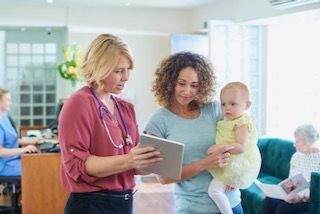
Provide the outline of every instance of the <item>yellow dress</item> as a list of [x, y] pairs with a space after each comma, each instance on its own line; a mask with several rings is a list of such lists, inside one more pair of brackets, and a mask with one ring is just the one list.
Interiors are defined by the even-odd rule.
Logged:
[[233, 120], [225, 120], [219, 121], [217, 127], [216, 140], [216, 144], [228, 144], [235, 143], [236, 137], [235, 133], [235, 129], [243, 125], [247, 125], [249, 133], [249, 138], [244, 152], [240, 154], [232, 154], [229, 163], [226, 167], [217, 169], [210, 171], [214, 178], [226, 185], [236, 188], [244, 189], [248, 187], [253, 183], [257, 176], [259, 172], [261, 164], [261, 158], [259, 150], [257, 146], [258, 134], [255, 125], [254, 118], [248, 114], [244, 114], [244, 115], [240, 117]]

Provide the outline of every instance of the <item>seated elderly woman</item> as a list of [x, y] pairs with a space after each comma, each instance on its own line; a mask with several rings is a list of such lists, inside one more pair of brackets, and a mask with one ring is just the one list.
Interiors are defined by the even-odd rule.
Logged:
[[[29, 153], [38, 152], [38, 149], [34, 145], [42, 140], [40, 139], [19, 139], [15, 128], [12, 122], [6, 112], [10, 110], [11, 102], [11, 94], [7, 90], [0, 87], [0, 176], [17, 176], [21, 175], [21, 164], [20, 155], [24, 153]], [[25, 146], [20, 148], [19, 146]]]
[[[309, 183], [312, 171], [320, 171], [320, 150], [315, 144], [319, 139], [319, 133], [313, 125], [308, 124], [297, 127], [294, 133], [296, 151], [293, 155], [290, 162], [290, 167], [289, 178], [293, 176], [301, 173], [306, 179]], [[263, 214], [286, 214], [288, 213], [293, 214], [297, 213], [308, 212], [309, 189], [305, 190], [293, 195], [286, 201], [278, 199], [268, 198], [268, 197], [264, 200], [263, 209]]]

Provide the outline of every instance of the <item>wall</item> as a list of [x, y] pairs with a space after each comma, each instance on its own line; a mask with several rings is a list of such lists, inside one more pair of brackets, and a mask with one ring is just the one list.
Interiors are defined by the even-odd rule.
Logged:
[[[100, 33], [113, 33], [122, 37], [128, 42], [132, 49], [135, 56], [136, 63], [136, 67], [126, 88], [127, 93], [134, 97], [138, 117], [139, 125], [143, 126], [148, 115], [157, 108], [152, 95], [150, 91], [153, 73], [156, 67], [164, 56], [170, 54], [170, 37], [171, 33], [185, 33], [202, 30], [206, 20], [232, 20], [236, 22], [241, 22], [275, 16], [320, 7], [320, 4], [310, 5], [296, 9], [284, 10], [275, 10], [271, 8], [267, 0], [221, 0], [213, 4], [193, 9], [162, 9], [150, 8], [146, 9], [127, 7], [118, 8], [114, 7], [100, 8], [94, 7], [83, 9], [76, 6], [69, 8], [56, 7], [46, 5], [42, 7], [32, 6], [25, 6], [21, 7], [0, 5], [0, 26], [21, 26], [25, 27], [32, 26], [62, 26], [68, 28], [68, 39], [70, 44], [76, 42], [85, 49], [91, 40]], [[59, 78], [58, 85], [58, 97], [67, 97], [70, 85]]]
[[66, 22], [66, 10], [62, 8], [50, 7], [22, 6], [24, 7], [12, 6], [7, 6], [1, 5], [0, 10], [0, 26], [8, 27], [9, 26], [29, 27], [32, 26], [45, 26], [43, 27], [52, 26], [65, 26]]
[[[262, 121], [266, 124], [260, 124], [265, 130], [260, 131], [260, 134], [274, 135], [280, 137], [292, 138], [293, 129], [299, 124], [309, 121], [319, 121], [319, 116], [315, 111], [311, 111], [309, 105], [303, 105], [298, 107], [294, 102], [280, 102], [285, 96], [287, 101], [295, 100], [297, 93], [293, 93], [289, 88], [283, 89], [283, 81], [279, 81], [281, 75], [281, 79], [288, 75], [284, 71], [292, 71], [292, 67], [299, 67], [302, 61], [304, 65], [310, 65], [310, 57], [304, 57], [306, 54], [299, 55], [303, 60], [292, 60], [293, 57], [283, 57], [289, 55], [284, 53], [296, 44], [300, 44], [305, 48], [306, 45], [299, 40], [299, 36], [284, 36], [284, 41], [274, 45], [277, 48], [273, 48], [274, 53], [270, 53], [270, 44], [268, 44], [271, 38], [263, 42], [265, 47], [264, 54], [265, 58], [263, 67], [264, 73], [263, 83], [266, 87], [265, 90], [261, 90], [262, 97], [267, 97], [264, 101], [266, 104], [262, 112], [266, 112]], [[198, 26], [206, 20], [231, 20], [237, 23], [248, 23], [269, 24], [273, 20], [277, 23], [281, 22], [283, 24], [282, 28], [286, 27], [285, 23], [289, 18], [296, 28], [297, 21], [306, 19], [306, 13], [308, 13], [310, 18], [319, 17], [319, 13], [320, 3], [283, 10], [272, 8], [268, 0], [226, 0], [216, 5], [198, 8], [193, 11], [194, 20], [193, 27]], [[283, 42], [290, 38], [290, 45], [281, 50], [282, 56], [278, 49], [287, 42]], [[311, 100], [307, 102], [302, 103], [312, 103], [311, 96], [301, 96], [300, 100]], [[276, 58], [284, 63], [279, 63], [279, 65], [271, 67], [270, 61], [274, 64]], [[305, 69], [307, 72], [305, 76], [312, 76], [311, 68]], [[278, 30], [279, 35], [289, 35], [293, 33], [282, 34], [284, 31]], [[279, 88], [283, 92], [282, 96], [279, 96]], [[312, 104], [312, 106], [318, 106], [319, 102]], [[318, 32], [313, 32], [311, 36], [317, 35]], [[291, 94], [294, 94], [293, 99], [289, 99]], [[295, 42], [291, 42], [292, 37], [296, 39]], [[311, 50], [316, 49], [314, 43]], [[313, 71], [318, 66], [312, 66]], [[280, 83], [275, 86], [275, 80]], [[299, 112], [308, 112], [305, 114], [299, 114]], [[277, 69], [282, 66], [286, 69]], [[314, 101], [316, 96], [312, 96]], [[301, 52], [292, 52], [301, 54]], [[311, 95], [316, 92], [310, 92]], [[309, 62], [306, 64], [304, 60]], [[290, 107], [291, 111], [287, 111]], [[294, 117], [291, 115], [299, 115]], [[295, 20], [292, 19], [295, 15]], [[308, 53], [312, 51], [305, 51]], [[294, 89], [297, 87], [291, 87]]]
[[18, 7], [16, 6], [7, 6], [1, 5], [0, 10], [0, 26], [54, 26], [65, 26], [71, 28], [84, 28], [89, 29], [94, 28], [98, 30], [102, 29], [119, 30], [126, 33], [135, 33], [140, 31], [147, 32], [155, 31], [156, 32], [165, 32], [169, 33], [174, 32], [190, 32], [191, 29], [189, 24], [191, 11], [188, 9], [165, 9], [149, 8], [147, 9], [127, 7], [114, 7], [96, 8], [98, 7], [80, 8], [75, 7], [69, 8], [43, 6], [45, 7], [29, 6]]
[[153, 78], [153, 74], [157, 66], [164, 57], [170, 54], [171, 50], [171, 32], [190, 32], [187, 20], [189, 16], [189, 11], [177, 10], [152, 9], [148, 10], [137, 8], [133, 10], [129, 8], [121, 8], [106, 9], [92, 8], [86, 11], [86, 15], [84, 17], [82, 10], [76, 8], [68, 11], [69, 44], [75, 42], [82, 45], [84, 50], [92, 40], [100, 33], [113, 33], [123, 38], [129, 45], [133, 52], [135, 60], [135, 68], [130, 79], [125, 88], [125, 92], [135, 104], [138, 123], [141, 128], [144, 126], [147, 118], [157, 107], [151, 91], [151, 86]]
[[[125, 90], [135, 104], [139, 126], [142, 128], [146, 122], [146, 118], [157, 108], [151, 89], [153, 74], [157, 66], [164, 57], [170, 54], [171, 50], [171, 33], [175, 32], [180, 33], [186, 33], [191, 31], [190, 21], [191, 18], [189, 9], [147, 9], [125, 7], [121, 8], [110, 7], [106, 8], [89, 8], [83, 9], [75, 7], [71, 9], [55, 7], [25, 7], [0, 6], [0, 26], [19, 26], [23, 27], [34, 26], [50, 27], [57, 26], [64, 26], [68, 28], [68, 39], [69, 44], [76, 43], [80, 45], [84, 51], [90, 42], [100, 33], [112, 33], [122, 37], [129, 45], [133, 52], [135, 60], [135, 68]], [[58, 78], [58, 98], [67, 98], [71, 90], [69, 82]]]
[[67, 22], [70, 29], [76, 28], [77, 29], [85, 27], [87, 29], [95, 29], [97, 30], [106, 29], [123, 33], [133, 34], [146, 33], [155, 33], [188, 32], [191, 30], [189, 22], [191, 11], [184, 9], [161, 9], [149, 8], [147, 9], [126, 7], [118, 8], [120, 7], [106, 8], [96, 8], [87, 8], [84, 16], [83, 9], [77, 8], [68, 9], [68, 15]]
[[[5, 37], [5, 33], [4, 31], [0, 31], [0, 50], [5, 50], [4, 49]], [[4, 79], [4, 64], [2, 63], [0, 63], [0, 85], [3, 85]], [[0, 51], [0, 62], [4, 61], [4, 52], [2, 52]]]
[[282, 10], [272, 8], [270, 4], [269, 5], [269, 0], [237, 0], [236, 11], [237, 11], [235, 19], [236, 22], [241, 22], [267, 18], [272, 17], [288, 14], [295, 13], [301, 11], [311, 10], [316, 8], [320, 8], [320, 3], [317, 3], [304, 6], [301, 6], [293, 8]]
[[193, 18], [191, 23], [192, 27], [192, 29], [200, 29], [204, 27], [204, 23], [210, 20], [234, 20], [236, 13], [234, 0], [222, 0], [210, 5], [205, 6], [196, 8], [192, 11], [192, 16]]
[[[169, 55], [171, 46], [170, 41], [170, 36], [158, 35], [138, 35], [120, 34], [116, 34], [126, 41], [132, 50], [135, 60], [135, 67], [131, 74], [130, 80], [128, 82], [125, 87], [125, 93], [130, 97], [128, 97], [135, 105], [138, 123], [141, 129], [144, 125], [148, 116], [157, 108], [157, 104], [154, 101], [153, 95], [151, 91], [151, 86], [153, 78], [153, 74], [155, 71], [156, 67], [165, 56]], [[69, 37], [74, 42], [86, 46], [98, 35], [93, 33], [74, 33], [70, 32]]]
[[320, 96], [320, 72], [320, 64], [319, 60], [320, 56], [320, 9], [316, 13], [310, 13], [315, 11], [309, 11], [303, 14], [291, 15], [285, 20], [283, 16], [268, 25], [268, 33], [269, 41], [267, 46], [268, 52], [268, 74], [267, 107], [267, 133], [280, 137], [289, 138], [293, 138], [293, 133], [296, 127], [301, 124], [310, 123], [314, 124], [316, 128], [320, 129], [320, 104], [319, 100]]
[[193, 20], [191, 24], [192, 24], [192, 29], [197, 29], [202, 26], [205, 21], [212, 20], [231, 20], [235, 22], [243, 22], [272, 17], [286, 14], [295, 13], [301, 11], [309, 10], [317, 8], [320, 8], [320, 3], [317, 3], [305, 6], [298, 7], [284, 10], [280, 10], [272, 8], [268, 0], [223, 0], [213, 4], [197, 8], [192, 11]]

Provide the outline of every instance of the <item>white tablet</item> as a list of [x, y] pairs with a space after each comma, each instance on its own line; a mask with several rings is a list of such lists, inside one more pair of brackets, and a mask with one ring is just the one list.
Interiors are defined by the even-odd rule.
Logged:
[[144, 170], [148, 172], [158, 174], [164, 177], [174, 178], [172, 179], [180, 180], [181, 176], [183, 159], [184, 148], [184, 144], [175, 141], [169, 140], [146, 134], [141, 134], [140, 136], [142, 145], [147, 146], [147, 145], [152, 146], [156, 148], [161, 152], [161, 156], [164, 160]]

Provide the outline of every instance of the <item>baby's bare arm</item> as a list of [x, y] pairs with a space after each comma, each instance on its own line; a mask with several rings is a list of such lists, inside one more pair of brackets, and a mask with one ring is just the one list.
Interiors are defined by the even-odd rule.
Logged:
[[230, 152], [232, 154], [240, 154], [244, 152], [246, 148], [247, 143], [249, 136], [248, 126], [247, 125], [243, 125], [241, 126], [236, 128], [235, 132], [236, 134], [236, 141], [237, 142], [230, 144], [234, 146], [234, 150], [233, 148]]

